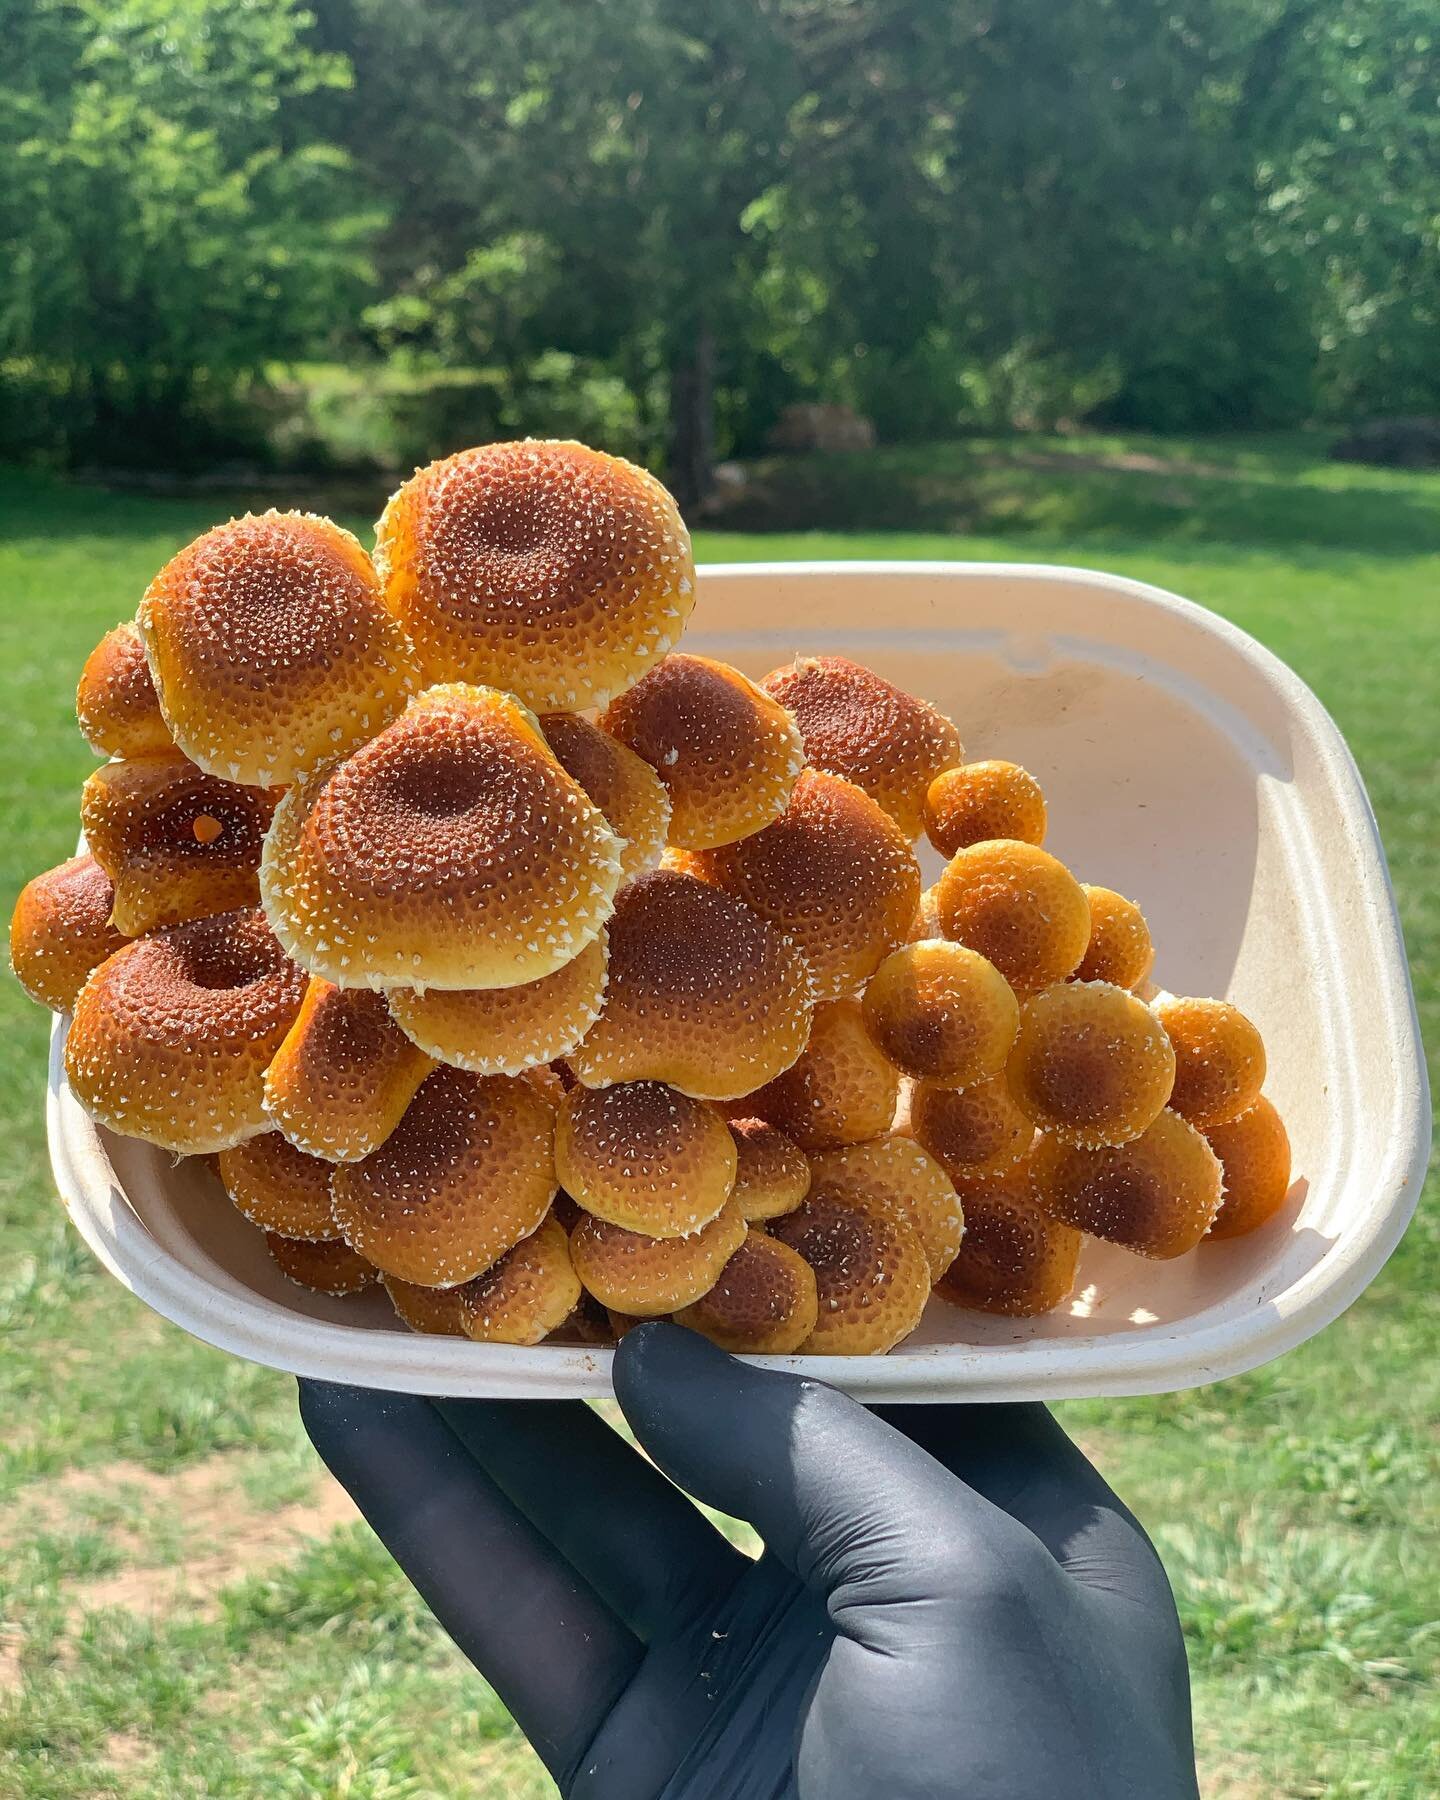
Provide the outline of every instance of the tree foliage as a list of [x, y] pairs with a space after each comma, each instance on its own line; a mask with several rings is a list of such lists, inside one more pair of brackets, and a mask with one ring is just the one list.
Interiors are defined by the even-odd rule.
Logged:
[[9, 5], [0, 70], [0, 151], [19, 177], [0, 197], [0, 226], [20, 247], [0, 324], [0, 354], [63, 371], [79, 392], [137, 405], [289, 355], [377, 352], [496, 372], [508, 418], [560, 378], [626, 394], [628, 429], [668, 463], [687, 499], [703, 491], [713, 451], [758, 448], [781, 406], [799, 397], [850, 401], [893, 437], [1087, 413], [1162, 428], [1268, 425], [1343, 413], [1440, 407], [1440, 66], [1431, 0], [761, 0], [314, 0], [312, 17], [287, 0], [0, 0]]

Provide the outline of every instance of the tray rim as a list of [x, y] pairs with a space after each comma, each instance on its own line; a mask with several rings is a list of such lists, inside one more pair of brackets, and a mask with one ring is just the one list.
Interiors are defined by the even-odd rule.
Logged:
[[[1244, 1372], [1280, 1356], [1329, 1324], [1351, 1305], [1388, 1260], [1411, 1219], [1423, 1185], [1430, 1142], [1430, 1091], [1394, 892], [1368, 795], [1345, 739], [1319, 700], [1290, 667], [1239, 627], [1196, 603], [1138, 579], [1057, 563], [858, 559], [701, 564], [697, 577], [771, 581], [801, 575], [845, 579], [1062, 581], [1124, 596], [1149, 610], [1173, 615], [1220, 641], [1270, 687], [1306, 733], [1352, 829], [1351, 846], [1381, 976], [1378, 992], [1395, 1057], [1393, 1104], [1385, 1158], [1374, 1171], [1372, 1207], [1295, 1284], [1268, 1300], [1263, 1322], [1231, 1317], [1200, 1326], [1163, 1325], [1081, 1341], [1017, 1337], [1015, 1344], [926, 1346], [877, 1358], [757, 1357], [748, 1361], [823, 1379], [871, 1401], [989, 1401], [1066, 1398], [1176, 1391]], [[597, 1346], [480, 1346], [310, 1318], [246, 1294], [220, 1294], [157, 1243], [119, 1190], [97, 1129], [70, 1092], [62, 1070], [65, 1017], [52, 1024], [46, 1114], [51, 1162], [57, 1189], [79, 1233], [104, 1267], [151, 1309], [212, 1346], [293, 1374], [334, 1381], [339, 1359], [348, 1379], [377, 1388], [453, 1397], [593, 1397], [610, 1393], [611, 1349]], [[457, 1348], [454, 1374], [437, 1370]], [[877, 643], [896, 635], [877, 628]]]

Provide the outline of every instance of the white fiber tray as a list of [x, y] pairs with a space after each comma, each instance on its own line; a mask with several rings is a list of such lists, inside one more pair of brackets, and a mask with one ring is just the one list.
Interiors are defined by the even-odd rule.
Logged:
[[[846, 653], [928, 698], [958, 722], [969, 757], [1007, 756], [1034, 771], [1050, 800], [1051, 846], [1083, 879], [1115, 887], [1141, 903], [1157, 941], [1156, 981], [1174, 992], [1230, 997], [1258, 1022], [1269, 1048], [1268, 1088], [1291, 1132], [1296, 1180], [1284, 1210], [1256, 1234], [1161, 1264], [1097, 1243], [1085, 1249], [1075, 1302], [1038, 1321], [993, 1319], [932, 1300], [919, 1332], [883, 1359], [767, 1358], [877, 1400], [1013, 1399], [1156, 1392], [1202, 1383], [1267, 1362], [1321, 1329], [1359, 1296], [1397, 1244], [1418, 1198], [1429, 1137], [1428, 1096], [1403, 948], [1381, 846], [1357, 770], [1333, 722], [1295, 674], [1247, 636], [1202, 608], [1140, 583], [1090, 571], [1024, 565], [836, 563], [705, 567], [686, 648], [721, 656], [757, 677], [798, 652]], [[55, 1179], [79, 1231], [106, 1267], [145, 1302], [201, 1339], [256, 1361], [313, 1377], [438, 1395], [565, 1397], [608, 1393], [610, 1352], [599, 1348], [493, 1346], [407, 1333], [380, 1294], [344, 1301], [309, 1295], [284, 1281], [205, 1167], [96, 1129], [64, 1083], [59, 1021], [52, 1042], [48, 1124]]]

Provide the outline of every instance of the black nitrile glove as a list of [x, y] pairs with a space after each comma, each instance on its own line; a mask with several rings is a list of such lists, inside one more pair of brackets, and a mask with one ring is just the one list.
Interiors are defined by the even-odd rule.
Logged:
[[824, 1385], [750, 1368], [675, 1325], [649, 1324], [630, 1331], [616, 1351], [615, 1388], [628, 1422], [659, 1468], [702, 1501], [753, 1523], [767, 1547], [758, 1563], [738, 1552], [660, 1475], [584, 1404], [437, 1401], [302, 1383], [302, 1413], [313, 1442], [458, 1644], [493, 1685], [570, 1800], [1160, 1800], [1196, 1795], [1184, 1648], [1165, 1573], [1138, 1524], [1040, 1405], [868, 1409]]

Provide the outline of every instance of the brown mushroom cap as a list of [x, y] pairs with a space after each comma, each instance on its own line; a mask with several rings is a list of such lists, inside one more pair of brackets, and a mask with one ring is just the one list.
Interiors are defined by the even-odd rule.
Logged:
[[284, 785], [356, 747], [399, 711], [417, 684], [410, 645], [384, 604], [375, 572], [359, 541], [326, 518], [272, 511], [235, 520], [205, 533], [176, 555], [151, 582], [137, 616], [164, 718], [178, 746], [200, 767], [227, 780], [262, 786]]
[[304, 988], [304, 975], [288, 961], [258, 910], [242, 910], [171, 927], [119, 950], [95, 970], [77, 999], [65, 1050], [66, 1075], [77, 1098], [100, 1123], [123, 1135], [141, 1138], [180, 1154], [201, 1154], [225, 1149], [271, 1128], [263, 1106], [262, 1074], [298, 1012]]
[[111, 923], [113, 888], [109, 877], [90, 854], [74, 857], [30, 881], [20, 892], [10, 924], [10, 964], [19, 983], [32, 999], [57, 1012], [69, 1010], [92, 971], [128, 941]]
[[333, 1240], [338, 1234], [330, 1204], [331, 1164], [291, 1145], [278, 1131], [267, 1131], [220, 1152], [217, 1171], [226, 1193], [242, 1215], [261, 1228], [289, 1239], [316, 1241]]
[[734, 845], [696, 854], [689, 863], [694, 874], [743, 900], [792, 939], [810, 964], [817, 999], [829, 999], [855, 991], [908, 936], [920, 898], [920, 871], [909, 843], [888, 815], [862, 790], [834, 775], [808, 768], [800, 775], [784, 814], [766, 829]]
[[1204, 1135], [1222, 1165], [1223, 1201], [1208, 1234], [1208, 1239], [1226, 1239], [1240, 1236], [1258, 1228], [1279, 1210], [1288, 1195], [1291, 1175], [1291, 1150], [1286, 1128], [1276, 1108], [1263, 1094], [1248, 1110], [1221, 1124], [1209, 1128]]
[[463, 680], [508, 688], [536, 709], [574, 711], [607, 703], [676, 643], [694, 603], [694, 570], [689, 535], [668, 491], [642, 468], [576, 443], [526, 440], [466, 450], [422, 468], [391, 497], [376, 528], [376, 558], [388, 602], [409, 633], [431, 681]]
[[265, 1074], [265, 1106], [283, 1134], [299, 1148], [332, 1162], [356, 1162], [376, 1150], [399, 1122], [434, 1063], [391, 1020], [384, 995], [361, 989], [341, 989], [319, 977], [312, 977], [296, 1019]]
[[1057, 1308], [1072, 1293], [1082, 1241], [1081, 1232], [1048, 1216], [1037, 1204], [1032, 1193], [1028, 1164], [1021, 1161], [986, 1177], [957, 1184], [965, 1214], [966, 1228], [960, 1251], [937, 1286], [938, 1295], [957, 1304], [1009, 1316], [1036, 1316]]
[[334, 1296], [350, 1295], [372, 1286], [379, 1278], [378, 1271], [342, 1239], [320, 1240], [289, 1239], [275, 1232], [266, 1232], [266, 1245], [272, 1259], [286, 1277], [299, 1286]]
[[163, 927], [257, 903], [261, 849], [277, 801], [274, 793], [225, 781], [201, 770], [177, 751], [169, 750], [104, 765], [91, 774], [82, 789], [81, 814], [88, 847], [114, 883], [114, 923], [128, 937]]
[[943, 856], [951, 857], [960, 849], [986, 840], [1005, 839], [1041, 845], [1047, 830], [1047, 808], [1041, 788], [1030, 773], [1015, 763], [1001, 760], [984, 760], [948, 769], [931, 782], [925, 798], [925, 829], [930, 841]]
[[697, 1098], [728, 1099], [749, 1092], [793, 1064], [808, 1040], [812, 1007], [809, 970], [803, 955], [778, 931], [743, 902], [684, 874], [660, 869], [629, 882], [619, 895], [609, 930], [609, 982], [601, 1015], [566, 1061], [588, 1087], [633, 1080], [661, 1080]]
[[450, 1286], [479, 1276], [540, 1223], [556, 1191], [553, 1111], [537, 1089], [524, 1079], [479, 1076], [442, 1066], [424, 1080], [400, 1123], [373, 1154], [361, 1162], [336, 1166], [332, 1184], [332, 1203], [338, 1227], [349, 1243], [385, 1272], [420, 1285]]
[[626, 746], [579, 714], [547, 713], [540, 720], [542, 730], [556, 758], [596, 806], [625, 845], [621, 853], [621, 881], [633, 878], [657, 866], [665, 849], [670, 817], [670, 796], [653, 768]]
[[963, 1090], [924, 1082], [914, 1084], [909, 1092], [908, 1128], [917, 1141], [941, 1164], [954, 1182], [983, 1178], [1019, 1161], [1027, 1153], [1034, 1136], [1033, 1122], [1015, 1102], [1003, 1073]]
[[809, 1161], [802, 1150], [772, 1124], [757, 1118], [732, 1118], [729, 1126], [737, 1148], [737, 1171], [733, 1197], [746, 1221], [767, 1220], [793, 1210], [808, 1193], [812, 1177]]
[[465, 1297], [470, 1284], [464, 1283], [446, 1288], [429, 1287], [403, 1280], [382, 1272], [381, 1281], [398, 1317], [417, 1334], [456, 1337], [465, 1337]]
[[816, 1275], [817, 1317], [813, 1332], [799, 1347], [804, 1354], [878, 1354], [888, 1350], [917, 1327], [930, 1291], [929, 1269], [920, 1242], [908, 1226], [874, 1208], [857, 1206], [830, 1195], [811, 1195], [795, 1210], [770, 1225], [770, 1235], [798, 1253]]
[[859, 1000], [848, 998], [828, 1002], [816, 1008], [809, 1041], [798, 1062], [764, 1087], [736, 1102], [733, 1109], [738, 1115], [759, 1117], [777, 1127], [808, 1153], [868, 1140], [890, 1130], [899, 1094], [899, 1077], [894, 1067], [875, 1046], [866, 1029]]
[[1005, 1071], [1014, 1100], [1037, 1125], [1091, 1149], [1126, 1142], [1145, 1131], [1169, 1100], [1176, 1073], [1175, 1054], [1155, 1014], [1130, 992], [1108, 983], [1073, 981], [1052, 986], [1028, 997], [1021, 1010], [1019, 1031]]
[[297, 962], [341, 986], [474, 988], [515, 986], [539, 980], [575, 957], [608, 920], [619, 878], [619, 842], [598, 811], [554, 759], [532, 715], [512, 697], [489, 688], [434, 687], [414, 701], [402, 716], [340, 765], [292, 788], [281, 801], [265, 846], [261, 880], [266, 911]]
[[942, 1275], [960, 1248], [965, 1221], [955, 1185], [940, 1164], [912, 1139], [892, 1135], [822, 1153], [813, 1160], [811, 1194], [879, 1210], [911, 1228], [924, 1251], [932, 1283]]
[[765, 677], [763, 688], [792, 712], [801, 733], [808, 762], [859, 785], [891, 816], [910, 841], [923, 829], [925, 794], [935, 776], [958, 762], [964, 752], [956, 726], [928, 703], [900, 689], [871, 670], [839, 656], [802, 657]]
[[560, 1184], [584, 1209], [615, 1225], [653, 1237], [681, 1237], [697, 1231], [717, 1216], [733, 1191], [737, 1164], [736, 1142], [715, 1108], [656, 1081], [639, 1081], [593, 1090], [577, 1086], [567, 1097], [557, 1119], [555, 1154]]
[[1004, 1067], [1018, 1028], [1019, 1007], [1010, 985], [986, 958], [962, 945], [931, 939], [902, 947], [886, 958], [868, 984], [863, 999], [864, 1018], [872, 1039], [891, 1062], [909, 1076], [964, 1087], [993, 1075]]
[[795, 1250], [762, 1232], [750, 1230], [726, 1264], [705, 1296], [675, 1314], [676, 1322], [698, 1332], [732, 1354], [789, 1354], [799, 1350], [816, 1328], [818, 1305], [815, 1272]]
[[1083, 889], [1062, 863], [1041, 848], [1014, 840], [988, 840], [958, 851], [937, 882], [937, 903], [944, 935], [985, 955], [1016, 990], [1034, 990], [1065, 979], [1077, 968], [1089, 941], [1090, 911]]
[[745, 1218], [732, 1199], [714, 1219], [689, 1236], [654, 1238], [617, 1226], [595, 1216], [583, 1218], [570, 1237], [570, 1253], [581, 1284], [608, 1308], [634, 1318], [666, 1316], [695, 1302], [712, 1287], [730, 1257], [746, 1238]]
[[394, 1024], [428, 1056], [482, 1074], [517, 1074], [545, 1066], [572, 1053], [601, 1014], [608, 977], [608, 935], [604, 928], [569, 962], [538, 981], [506, 988], [408, 990], [390, 989], [387, 997]]
[[657, 771], [670, 799], [669, 841], [682, 848], [699, 850], [728, 844], [759, 831], [783, 812], [804, 762], [799, 733], [787, 711], [731, 666], [699, 656], [671, 654], [644, 675], [634, 687], [611, 703], [603, 718], [604, 727]]
[[488, 1270], [460, 1288], [462, 1324], [466, 1335], [475, 1341], [524, 1345], [536, 1345], [564, 1324], [577, 1307], [582, 1289], [574, 1268], [567, 1234], [552, 1216], [547, 1216], [540, 1225]]
[[171, 749], [174, 744], [162, 715], [152, 681], [139, 628], [129, 620], [108, 631], [86, 659], [77, 688], [76, 709], [81, 733], [97, 755], [126, 757], [142, 755]]
[[1172, 1258], [1193, 1249], [1210, 1228], [1220, 1208], [1222, 1172], [1219, 1160], [1203, 1136], [1181, 1116], [1167, 1109], [1138, 1137], [1118, 1147], [1084, 1149], [1048, 1132], [1037, 1138], [1030, 1162], [1035, 1200], [1050, 1217], [1149, 1257]]
[[1109, 888], [1081, 884], [1090, 910], [1091, 931], [1086, 953], [1074, 975], [1080, 981], [1099, 981], [1134, 990], [1146, 979], [1154, 963], [1154, 949], [1148, 925], [1139, 906]]
[[1155, 1001], [1154, 1012], [1173, 1046], [1176, 1062], [1171, 1108], [1203, 1130], [1225, 1122], [1252, 1107], [1259, 1098], [1266, 1071], [1266, 1053], [1259, 1030], [1237, 1007], [1217, 999], [1168, 997]]

